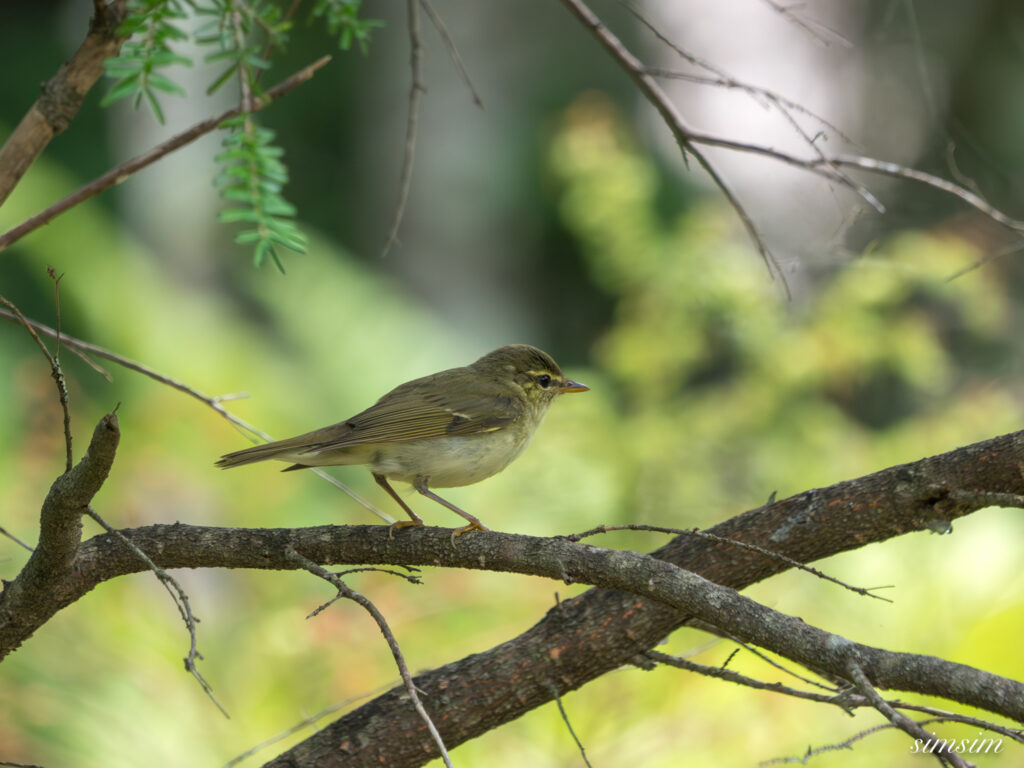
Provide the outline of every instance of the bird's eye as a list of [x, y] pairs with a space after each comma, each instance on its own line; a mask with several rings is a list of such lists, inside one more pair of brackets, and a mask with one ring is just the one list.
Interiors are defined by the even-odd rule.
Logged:
[[546, 374], [541, 374], [537, 379], [538, 384], [543, 388], [548, 388], [551, 383], [552, 379], [550, 375]]

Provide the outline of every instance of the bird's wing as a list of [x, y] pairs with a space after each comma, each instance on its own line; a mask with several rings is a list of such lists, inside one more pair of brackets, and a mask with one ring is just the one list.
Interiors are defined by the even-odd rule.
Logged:
[[[465, 381], [460, 381], [457, 394], [443, 388], [443, 379], [434, 386], [422, 386], [430, 382], [420, 379], [397, 387], [368, 409], [339, 424], [308, 434], [306, 452], [319, 452], [363, 444], [403, 442], [434, 437], [471, 435], [501, 429], [515, 422], [521, 415], [523, 406], [497, 383], [485, 380], [471, 383], [467, 390]], [[432, 394], [423, 394], [424, 388]]]

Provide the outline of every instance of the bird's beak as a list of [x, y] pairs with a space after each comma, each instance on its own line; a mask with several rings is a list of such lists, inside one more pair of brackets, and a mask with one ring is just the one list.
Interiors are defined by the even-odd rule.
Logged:
[[589, 387], [581, 383], [570, 380], [566, 380], [558, 387], [559, 393], [585, 392], [589, 390]]

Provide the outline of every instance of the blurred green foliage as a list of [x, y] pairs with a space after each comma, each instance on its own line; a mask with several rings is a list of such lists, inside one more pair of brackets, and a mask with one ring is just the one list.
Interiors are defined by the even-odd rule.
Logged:
[[[709, 524], [766, 501], [1020, 427], [1012, 300], [996, 265], [946, 283], [944, 277], [978, 256], [961, 239], [941, 232], [913, 232], [891, 238], [785, 303], [728, 211], [714, 201], [670, 217], [658, 214], [659, 172], [637, 148], [617, 111], [601, 97], [585, 97], [567, 109], [549, 148], [549, 171], [558, 184], [561, 221], [587, 270], [573, 279], [599, 287], [614, 305], [614, 320], [600, 334], [587, 369], [568, 369], [593, 391], [558, 403], [524, 456], [501, 475], [450, 495], [497, 529], [542, 535], [572, 532], [597, 524], [638, 521], [685, 527]], [[57, 616], [0, 667], [0, 737], [4, 759], [74, 766], [217, 765], [331, 703], [369, 694], [396, 679], [389, 652], [366, 615], [343, 603], [308, 621], [305, 614], [331, 596], [323, 584], [302, 574], [198, 571], [179, 573], [198, 616], [202, 669], [233, 718], [222, 719], [180, 667], [188, 638], [162, 588], [146, 573], [104, 585]], [[247, 389], [252, 398], [228, 404], [234, 411], [280, 437], [355, 413], [399, 381], [472, 359], [487, 349], [467, 348], [471, 329], [448, 326], [441, 311], [402, 291], [383, 269], [368, 270], [321, 236], [284, 280], [240, 271], [235, 294], [182, 278], [93, 202], [21, 243], [16, 261], [0, 259], [0, 290], [25, 303], [39, 321], [52, 318], [46, 264], [63, 273], [64, 330], [141, 361], [211, 394]], [[859, 586], [894, 584], [895, 605], [860, 598], [792, 572], [748, 591], [752, 596], [853, 639], [944, 656], [1020, 678], [1024, 669], [1011, 639], [1024, 631], [1015, 543], [1024, 531], [1018, 515], [989, 511], [958, 522], [954, 536], [916, 535], [831, 559], [820, 567]], [[181, 522], [216, 525], [283, 526], [374, 521], [362, 509], [311, 475], [282, 475], [265, 465], [219, 473], [211, 461], [245, 441], [210, 409], [157, 383], [114, 368], [110, 385], [66, 353], [78, 455], [98, 416], [121, 402], [122, 443], [115, 469], [94, 507], [116, 526]], [[879, 722], [873, 713], [846, 714], [664, 670], [629, 670], [614, 673], [563, 700], [575, 727], [597, 765], [743, 765], [846, 738]], [[579, 588], [510, 575], [428, 571], [420, 588], [374, 573], [351, 578], [387, 615], [413, 669], [436, 666], [508, 639]], [[0, 433], [0, 525], [32, 541], [39, 504], [63, 460], [59, 409], [44, 361], [13, 325], [0, 336], [5, 427]], [[568, 766], [580, 762], [555, 708], [546, 707], [453, 752], [461, 766]], [[4, 226], [35, 212], [69, 181], [42, 159], [0, 213]], [[817, 766], [911, 765], [905, 738], [891, 734], [816, 760]], [[360, 468], [344, 468], [337, 475], [386, 510], [387, 502]], [[12, 579], [25, 559], [24, 550], [0, 539], [0, 576]], [[651, 550], [659, 540], [623, 534], [593, 543]], [[431, 525], [458, 525], [446, 510], [412, 500]], [[706, 636], [681, 631], [665, 649], [681, 653], [706, 642]], [[743, 654], [730, 665], [770, 680], [779, 674]], [[699, 662], [723, 663], [732, 649], [724, 642], [700, 648]], [[306, 735], [302, 732], [258, 755], [258, 762]]]

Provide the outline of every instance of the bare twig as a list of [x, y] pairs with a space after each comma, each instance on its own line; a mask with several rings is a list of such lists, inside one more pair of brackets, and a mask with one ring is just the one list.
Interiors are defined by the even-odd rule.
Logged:
[[831, 40], [836, 41], [844, 47], [852, 48], [854, 43], [835, 30], [819, 22], [808, 20], [794, 13], [792, 7], [784, 6], [775, 0], [765, 0], [767, 4], [785, 18], [798, 27], [806, 31], [814, 39], [825, 46], [829, 46]]
[[[833, 704], [850, 714], [855, 709], [867, 706], [874, 706], [874, 702], [853, 687], [831, 693], [821, 693], [796, 689], [778, 682], [770, 683], [752, 678], [721, 667], [699, 664], [684, 658], [650, 650], [643, 656], [657, 663], [742, 685], [757, 690], [764, 690], [818, 703]], [[953, 722], [992, 731], [1020, 743], [1024, 743], [1024, 736], [1021, 731], [1008, 728], [986, 720], [919, 705], [909, 704], [896, 700], [886, 700], [892, 709], [911, 710], [933, 715], [931, 719], [920, 721], [916, 724], [922, 727], [933, 722]], [[860, 732], [842, 744], [808, 750], [802, 758], [784, 757], [763, 761], [759, 764], [764, 766], [785, 763], [805, 763], [809, 757], [825, 752], [848, 748], [855, 742], [871, 734], [896, 727], [892, 724], [885, 724]]]
[[556, 685], [550, 684], [549, 689], [554, 699], [562, 719], [574, 741], [580, 753], [583, 762], [587, 768], [592, 768], [591, 764], [588, 759], [583, 745], [573, 728], [563, 704], [558, 690]]
[[55, 350], [53, 358], [59, 368], [55, 375], [62, 400], [64, 423], [64, 429], [66, 449], [66, 470], [70, 470], [73, 465], [72, 454], [72, 437], [69, 410], [67, 406], [69, 398], [65, 380], [60, 365], [60, 358], [61, 340], [60, 333], [61, 325], [60, 282], [63, 277], [63, 272], [59, 277], [53, 268], [48, 266], [47, 273], [54, 282], [55, 296], [55, 307], [56, 327]]
[[808, 747], [802, 756], [798, 757], [794, 756], [774, 758], [758, 762], [758, 766], [767, 766], [781, 764], [789, 764], [798, 763], [806, 766], [812, 758], [820, 754], [842, 750], [851, 750], [854, 744], [873, 734], [892, 729], [892, 724], [885, 724], [877, 725], [859, 732], [843, 742], [835, 744], [831, 744], [816, 748]]
[[423, 706], [401, 650], [383, 615], [371, 601], [345, 584], [339, 577], [304, 556], [293, 548], [287, 547], [285, 555], [309, 572], [331, 583], [341, 596], [354, 601], [371, 615], [386, 640], [394, 658], [407, 692], [414, 707], [427, 727], [447, 768], [452, 768], [451, 760], [441, 737], [429, 715]]
[[29, 545], [16, 536], [0, 526], [0, 535], [7, 537], [25, 549], [30, 552], [34, 551], [33, 547]]
[[[696, 145], [716, 147], [761, 155], [809, 171], [857, 192], [877, 210], [884, 211], [884, 207], [869, 191], [842, 172], [840, 168], [852, 168], [920, 183], [956, 197], [1006, 228], [1016, 232], [1024, 232], [1024, 221], [1009, 216], [988, 203], [981, 195], [964, 186], [925, 172], [895, 163], [849, 154], [823, 155], [812, 139], [811, 145], [816, 157], [802, 158], [773, 148], [696, 132], [683, 121], [678, 111], [656, 84], [653, 77], [665, 73], [645, 67], [581, 0], [561, 0], [600, 42], [631, 78], [639, 90], [656, 109], [672, 133], [683, 154], [695, 156], [721, 190], [742, 221], [773, 275], [779, 274], [785, 283], [785, 276], [735, 196], [723, 183], [718, 175], [695, 149]], [[657, 31], [659, 37], [692, 63], [728, 79], [713, 67], [681, 49]], [[787, 8], [773, 2], [773, 7], [798, 22]], [[793, 109], [780, 99], [779, 106]], [[762, 92], [761, 96], [769, 98], [768, 93]], [[757, 91], [748, 90], [753, 96]]]
[[[916, 722], [895, 710], [892, 706], [879, 695], [858, 664], [851, 663], [848, 668], [850, 679], [875, 708], [887, 718], [893, 726], [899, 728], [915, 739], [926, 741], [932, 736]], [[973, 764], [966, 761], [953, 749], [941, 749], [934, 752], [935, 757], [944, 765], [948, 762], [956, 768], [976, 768]]]
[[991, 253], [985, 254], [967, 266], [954, 272], [946, 278], [946, 282], [951, 282], [963, 276], [980, 268], [986, 264], [1008, 256], [1016, 254], [1024, 250], [1024, 241], [1020, 241]]
[[562, 0], [562, 2], [621, 65], [640, 91], [655, 108], [675, 139], [684, 157], [692, 154], [725, 197], [740, 219], [764, 261], [771, 275], [779, 278], [788, 297], [791, 293], [787, 278], [740, 201], [703, 154], [695, 148], [692, 139], [694, 132], [688, 127], [675, 106], [642, 64], [607, 27], [597, 15], [581, 0]]
[[726, 634], [724, 636], [735, 642], [746, 651], [759, 658], [769, 665], [786, 674], [811, 686], [830, 691], [835, 691], [834, 686], [824, 684], [804, 675], [798, 673], [772, 658], [760, 649], [735, 637]]
[[372, 696], [376, 696], [392, 688], [393, 684], [387, 684], [376, 689], [337, 702], [305, 718], [286, 729], [247, 750], [228, 761], [222, 768], [232, 768], [260, 751], [269, 747], [304, 729], [309, 727], [325, 717], [349, 706]]
[[[242, 431], [268, 441], [273, 440], [271, 436], [228, 411], [221, 403], [231, 399], [237, 399], [237, 395], [217, 397], [207, 395], [175, 379], [160, 373], [153, 369], [97, 345], [62, 334], [64, 345], [81, 356], [95, 368], [95, 364], [90, 361], [86, 355], [101, 357], [179, 391], [205, 404]], [[366, 509], [390, 525], [395, 519], [380, 510], [321, 468], [313, 467], [312, 472], [341, 490]], [[53, 338], [57, 337], [57, 331], [41, 323], [31, 320], [25, 320], [38, 332]], [[0, 316], [18, 322], [18, 317], [12, 312], [0, 308]]]
[[[133, 174], [174, 151], [219, 127], [222, 122], [243, 112], [243, 105], [239, 105], [219, 115], [201, 122], [144, 153], [108, 171], [51, 206], [0, 236], [0, 251], [74, 206], [127, 179]], [[315, 72], [330, 61], [331, 56], [324, 56], [268, 90], [264, 96], [252, 99], [252, 111], [259, 111], [311, 78]]]
[[810, 119], [815, 121], [849, 144], [857, 143], [834, 124], [805, 106], [769, 89], [741, 81], [726, 75], [707, 76], [655, 67], [647, 67], [646, 71], [654, 77], [671, 80], [677, 80], [726, 89], [742, 90], [764, 106], [775, 105], [782, 114], [801, 114]]
[[381, 256], [386, 257], [398, 239], [398, 233], [404, 217], [412, 182], [412, 175], [418, 129], [419, 110], [422, 94], [426, 91], [422, 78], [422, 45], [420, 40], [419, 7], [417, 0], [407, 0], [407, 23], [410, 46], [411, 85], [409, 94], [405, 144], [399, 184], [399, 195], [390, 229]]
[[726, 139], [717, 136], [692, 132], [688, 139], [695, 144], [725, 148], [769, 157], [795, 167], [807, 169], [830, 180], [845, 184], [842, 178], [836, 174], [835, 167], [856, 168], [881, 175], [904, 179], [920, 183], [959, 198], [969, 205], [1006, 228], [1018, 232], [1024, 232], [1024, 220], [1014, 219], [988, 203], [980, 196], [964, 187], [932, 174], [895, 163], [861, 156], [844, 154], [827, 156], [824, 160], [820, 158], [801, 158], [766, 146]]
[[457, 47], [443, 20], [433, 7], [428, 0], [420, 0], [421, 5], [427, 16], [439, 34], [446, 49], [458, 73], [470, 92], [473, 101], [476, 106], [483, 109], [482, 101], [473, 85]]
[[84, 512], [109, 533], [120, 541], [145, 563], [148, 569], [152, 571], [171, 596], [186, 626], [190, 640], [189, 652], [184, 659], [185, 669], [194, 677], [208, 697], [227, 719], [230, 715], [213, 694], [212, 688], [199, 671], [195, 662], [203, 656], [198, 652], [196, 627], [197, 621], [192, 613], [188, 596], [177, 580], [154, 563], [142, 550], [119, 531], [111, 526], [88, 505]]
[[601, 525], [580, 533], [564, 537], [571, 541], [577, 541], [595, 534], [626, 530], [655, 532], [675, 535], [690, 536], [741, 548], [758, 553], [770, 558], [783, 562], [792, 567], [804, 571], [824, 580], [834, 583], [852, 592], [888, 602], [893, 602], [879, 595], [873, 594], [871, 590], [882, 587], [868, 588], [855, 587], [791, 558], [760, 546], [737, 540], [720, 537], [698, 529], [682, 529], [642, 524], [625, 524], [621, 525]]
[[643, 655], [655, 662], [680, 669], [742, 685], [759, 690], [766, 690], [816, 702], [836, 704], [844, 709], [868, 705], [867, 699], [856, 700], [842, 699], [839, 691], [834, 690], [830, 693], [820, 693], [796, 689], [778, 682], [770, 683], [758, 680], [727, 669], [723, 666], [711, 666], [696, 663], [684, 658], [650, 650]]
[[[51, 354], [36, 332], [31, 322], [20, 311], [17, 307], [4, 296], [0, 294], [0, 301], [13, 313], [35, 341], [51, 366], [51, 376], [56, 384], [63, 413], [66, 456], [66, 472], [70, 471], [73, 465], [72, 450], [72, 437], [70, 425], [69, 402], [69, 396], [64, 376], [58, 360]], [[59, 344], [59, 330], [56, 335]]]
[[684, 80], [700, 84], [744, 91], [756, 101], [766, 106], [774, 106], [792, 122], [794, 113], [800, 113], [812, 119], [831, 131], [849, 144], [856, 144], [853, 140], [834, 124], [804, 106], [773, 91], [744, 82], [728, 74], [723, 70], [689, 52], [668, 37], [633, 4], [622, 0], [622, 5], [646, 28], [661, 42], [690, 64], [713, 74], [712, 78], [654, 68], [646, 68], [650, 74], [659, 77]]

